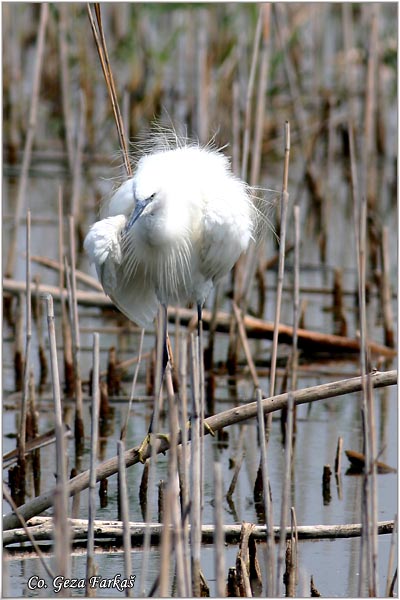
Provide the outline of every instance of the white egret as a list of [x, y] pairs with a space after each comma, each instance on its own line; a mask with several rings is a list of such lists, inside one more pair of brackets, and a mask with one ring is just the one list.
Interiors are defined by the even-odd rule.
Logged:
[[94, 263], [105, 292], [128, 318], [143, 327], [149, 327], [155, 316], [159, 305], [196, 303], [200, 319], [202, 306], [214, 283], [228, 273], [256, 235], [260, 222], [260, 212], [255, 205], [252, 189], [232, 174], [229, 161], [220, 151], [174, 138], [174, 144], [166, 137], [158, 137], [156, 145], [138, 161], [134, 176], [126, 181], [111, 198], [103, 218], [92, 226], [84, 242], [90, 261]]
[[[123, 183], [110, 199], [103, 218], [92, 225], [83, 245], [96, 269], [105, 292], [128, 318], [145, 328], [152, 323], [160, 302], [164, 308], [165, 325], [163, 367], [168, 364], [167, 337], [167, 305], [196, 302], [198, 310], [199, 334], [202, 306], [214, 283], [229, 272], [266, 220], [265, 214], [256, 207], [257, 198], [250, 187], [233, 175], [229, 161], [220, 151], [179, 139], [174, 135], [172, 140], [162, 133], [151, 140], [150, 151], [145, 152], [137, 163], [134, 176]], [[140, 461], [152, 430], [152, 417], [148, 436], [139, 449]]]

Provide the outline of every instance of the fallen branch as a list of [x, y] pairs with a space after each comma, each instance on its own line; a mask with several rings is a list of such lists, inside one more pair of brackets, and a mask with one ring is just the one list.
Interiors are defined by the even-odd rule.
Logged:
[[[44, 447], [55, 442], [55, 428], [38, 436], [32, 440], [27, 441], [25, 447], [25, 456], [26, 456], [33, 451]], [[18, 457], [18, 450], [17, 448], [3, 455], [3, 469], [10, 467], [13, 463], [17, 461]], [[66, 438], [73, 437], [70, 428], [65, 424], [65, 430], [64, 434]]]
[[[342, 525], [316, 525], [298, 526], [297, 530], [299, 539], [324, 539], [360, 537], [362, 528], [362, 524], [344, 524]], [[164, 525], [157, 523], [149, 523], [147, 527], [144, 523], [130, 522], [129, 526], [132, 545], [142, 545], [146, 528], [150, 528], [152, 544], [160, 543]], [[95, 539], [98, 541], [119, 538], [122, 544], [123, 530], [123, 525], [121, 521], [102, 520], [94, 520]], [[33, 517], [27, 524], [29, 528], [29, 533], [34, 537], [35, 541], [51, 541], [53, 537], [53, 517]], [[88, 524], [87, 519], [69, 519], [73, 540], [87, 540]], [[3, 535], [3, 546], [31, 541], [26, 532], [23, 528], [6, 531]], [[239, 541], [242, 525], [222, 525], [226, 543], [234, 544]], [[214, 525], [202, 525], [202, 543], [213, 543], [214, 537]], [[258, 540], [265, 541], [266, 533], [264, 525], [252, 525], [251, 536]], [[393, 533], [394, 521], [384, 521], [378, 523], [378, 531], [380, 535]], [[277, 526], [273, 527], [275, 539], [279, 539], [281, 529]], [[291, 527], [285, 527], [286, 537], [291, 537]]]
[[[294, 404], [302, 404], [362, 391], [362, 376], [303, 389], [292, 392]], [[257, 402], [252, 402], [233, 408], [205, 419], [205, 436], [211, 431], [215, 432], [225, 427], [253, 418], [257, 415]], [[54, 488], [19, 507], [19, 511], [26, 520], [41, 513], [53, 504]], [[378, 388], [397, 384], [397, 370], [385, 372], [375, 372], [370, 375], [372, 387]], [[262, 399], [262, 406], [264, 414], [280, 410], [288, 405], [288, 394], [282, 394], [271, 398]], [[98, 465], [96, 472], [96, 482], [105, 479], [116, 473], [118, 469], [118, 457], [113, 457]], [[73, 495], [87, 488], [89, 484], [89, 470], [79, 474], [68, 482], [69, 494]], [[152, 440], [152, 444], [142, 455], [143, 460], [149, 458], [153, 446], [156, 453], [164, 453], [169, 447], [169, 441], [164, 438]], [[127, 468], [139, 462], [138, 446], [125, 451], [125, 462]], [[13, 511], [3, 517], [3, 531], [18, 527], [19, 521]], [[181, 435], [179, 434], [178, 443], [180, 443]]]
[[[309, 353], [329, 353], [330, 357], [334, 353], [346, 353], [356, 354], [360, 352], [360, 343], [359, 339], [316, 332], [298, 328], [298, 348]], [[264, 339], [273, 339], [274, 323], [246, 315], [243, 320], [247, 336], [251, 338]], [[77, 291], [76, 296], [77, 302], [83, 305], [117, 309], [109, 298], [102, 292]], [[397, 355], [396, 350], [369, 340], [368, 345], [369, 351], [373, 354], [388, 357], [393, 357]], [[3, 281], [3, 291], [15, 294], [25, 291], [25, 282], [6, 278]], [[216, 316], [216, 331], [228, 333], [229, 329], [231, 316], [224, 312], [218, 312]], [[292, 344], [293, 328], [280, 323], [279, 330], [278, 343]], [[179, 317], [182, 324], [187, 325], [193, 318], [197, 318], [197, 312], [191, 309], [179, 308]], [[39, 292], [45, 294], [51, 294], [54, 300], [59, 300], [61, 296], [59, 288], [54, 286], [39, 284]], [[204, 329], [208, 330], [212, 317], [211, 311], [203, 310], [203, 321]], [[178, 310], [169, 306], [168, 317], [171, 322], [175, 321]], [[62, 290], [62, 295], [67, 300], [67, 290]]]

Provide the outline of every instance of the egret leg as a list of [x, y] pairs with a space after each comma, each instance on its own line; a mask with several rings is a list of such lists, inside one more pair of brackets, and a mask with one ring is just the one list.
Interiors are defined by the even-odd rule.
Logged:
[[[197, 304], [198, 324], [198, 329], [199, 347], [202, 353], [203, 351], [203, 332], [202, 309], [202, 303], [198, 302]], [[207, 424], [205, 423], [204, 418], [204, 412], [203, 415], [204, 429], [208, 431], [212, 436], [215, 436], [215, 434], [211, 427]], [[199, 359], [203, 362], [203, 357], [199, 355]], [[204, 407], [202, 410], [204, 411]]]
[[[164, 378], [167, 366], [170, 361], [170, 356], [168, 348], [168, 324], [167, 305], [162, 304], [163, 314], [163, 330], [162, 337], [163, 335], [162, 346], [162, 369], [160, 381], [160, 386], [161, 386]], [[147, 434], [140, 446], [138, 450], [139, 458], [140, 462], [144, 463], [145, 461], [144, 454], [151, 441], [151, 436], [153, 433], [153, 427], [155, 423], [156, 410], [158, 412], [156, 405], [154, 406]], [[158, 434], [157, 432], [156, 437], [161, 438], [169, 439], [168, 434]], [[159, 390], [156, 390], [156, 402], [159, 402]]]

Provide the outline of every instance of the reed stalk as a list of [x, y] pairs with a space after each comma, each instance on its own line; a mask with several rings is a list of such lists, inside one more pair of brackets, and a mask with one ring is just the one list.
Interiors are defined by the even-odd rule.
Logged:
[[[129, 523], [129, 507], [126, 476], [126, 469], [124, 457], [125, 453], [125, 447], [124, 442], [120, 440], [117, 442], [118, 452], [118, 469], [119, 493], [123, 530], [123, 537], [125, 578], [129, 581], [132, 575], [131, 548], [131, 543]], [[125, 595], [130, 598], [132, 594], [132, 589], [129, 587], [125, 587]]]
[[75, 256], [75, 231], [74, 218], [71, 214], [68, 220], [69, 232], [70, 268], [71, 302], [71, 308], [70, 306], [72, 335], [74, 350], [73, 355], [74, 369], [76, 409], [75, 416], [75, 434], [76, 452], [78, 456], [83, 452], [84, 437], [83, 403], [82, 402], [82, 385], [80, 365], [81, 345], [80, 339], [79, 320], [77, 300]]
[[31, 280], [31, 213], [28, 209], [26, 221], [26, 335], [25, 354], [24, 379], [21, 402], [21, 416], [18, 441], [19, 451], [19, 456], [18, 461], [20, 473], [21, 497], [24, 498], [25, 494], [25, 462], [26, 440], [26, 424], [28, 411], [29, 383], [31, 364], [32, 324]]
[[262, 152], [262, 143], [264, 128], [265, 109], [267, 93], [268, 72], [270, 57], [270, 33], [271, 3], [266, 3], [261, 5], [260, 10], [260, 16], [262, 19], [262, 42], [257, 98], [253, 142], [251, 171], [250, 176], [250, 186], [256, 186], [259, 180]]
[[244, 127], [241, 169], [241, 179], [247, 181], [247, 175], [248, 163], [250, 144], [250, 134], [252, 110], [252, 100], [254, 89], [256, 71], [259, 55], [259, 48], [261, 39], [263, 15], [263, 6], [260, 5], [256, 28], [253, 45], [250, 71], [246, 94], [245, 112]]
[[381, 288], [382, 298], [382, 307], [384, 327], [384, 334], [385, 344], [390, 347], [395, 347], [393, 312], [391, 298], [392, 297], [390, 279], [390, 256], [388, 239], [389, 241], [389, 234], [388, 227], [384, 226], [382, 229], [381, 256], [382, 268], [382, 284]]
[[190, 520], [191, 526], [190, 535], [192, 586], [192, 593], [194, 597], [200, 597], [200, 577], [201, 565], [200, 561], [201, 549], [201, 468], [200, 445], [201, 436], [200, 427], [200, 360], [198, 352], [200, 346], [195, 343], [195, 338], [193, 332], [191, 335], [191, 357], [192, 399], [191, 430], [191, 465], [190, 472], [191, 478], [190, 482], [192, 493], [192, 497], [190, 507]]
[[[281, 201], [280, 224], [280, 235], [279, 258], [275, 310], [274, 329], [271, 358], [270, 384], [269, 391], [269, 395], [273, 396], [275, 392], [276, 366], [278, 345], [279, 326], [281, 307], [285, 260], [286, 224], [287, 218], [288, 202], [289, 198], [288, 189], [289, 158], [290, 154], [290, 125], [286, 121], [285, 126], [284, 160], [283, 179]], [[267, 421], [267, 431], [272, 426], [270, 417]]]
[[272, 502], [270, 496], [270, 485], [268, 471], [265, 430], [264, 418], [262, 404], [262, 397], [261, 390], [257, 388], [256, 392], [257, 400], [256, 404], [257, 408], [257, 412], [261, 457], [261, 466], [263, 486], [263, 497], [265, 510], [266, 528], [267, 561], [266, 566], [267, 580], [266, 591], [266, 596], [274, 597], [276, 595], [274, 575], [275, 567], [275, 554], [273, 530], [273, 511]]
[[58, 31], [58, 44], [60, 67], [60, 73], [61, 93], [62, 107], [64, 119], [64, 125], [66, 146], [69, 170], [71, 174], [73, 173], [74, 157], [74, 153], [72, 131], [72, 118], [69, 98], [70, 88], [70, 82], [68, 60], [69, 59], [67, 35], [67, 14], [66, 5], [60, 3], [59, 8]]
[[3, 482], [3, 495], [5, 499], [10, 505], [22, 526], [27, 538], [32, 545], [45, 571], [51, 579], [54, 579], [55, 575], [50, 567], [47, 563], [46, 559], [39, 546], [34, 536], [31, 532], [24, 518], [20, 513], [19, 509], [12, 498], [5, 484]]
[[220, 462], [215, 461], [214, 466], [214, 520], [215, 534], [214, 545], [215, 567], [216, 591], [216, 596], [222, 599], [225, 595], [225, 553], [224, 542], [223, 519], [223, 502], [222, 504], [223, 493], [222, 489], [223, 483], [222, 471]]
[[56, 464], [57, 482], [54, 492], [54, 517], [55, 521], [54, 538], [56, 569], [57, 574], [63, 575], [69, 578], [70, 568], [70, 531], [68, 521], [68, 487], [66, 469], [66, 459], [64, 430], [63, 426], [58, 364], [53, 300], [51, 295], [45, 296], [46, 304], [51, 366], [52, 385], [55, 413], [56, 455]]
[[94, 588], [89, 585], [90, 576], [95, 575], [96, 567], [94, 559], [94, 521], [96, 513], [96, 461], [98, 442], [98, 430], [100, 402], [99, 373], [99, 333], [93, 333], [93, 360], [92, 383], [92, 399], [91, 422], [91, 442], [90, 453], [89, 486], [88, 515], [88, 530], [87, 553], [86, 576], [86, 594], [89, 596], [93, 595]]
[[[160, 413], [161, 402], [163, 389], [162, 388], [162, 358], [164, 349], [163, 344], [164, 320], [166, 316], [161, 308], [159, 312], [159, 317], [156, 352], [156, 365], [155, 369], [156, 373], [155, 382], [154, 407], [152, 418], [152, 432], [158, 433], [159, 429]], [[143, 557], [139, 593], [139, 597], [143, 597], [146, 585], [150, 550], [151, 532], [150, 528], [151, 514], [151, 503], [147, 501], [146, 505], [145, 528], [145, 533], [143, 545]], [[156, 458], [157, 452], [156, 445], [156, 441], [151, 435], [150, 458], [148, 472], [148, 489], [153, 490], [155, 482], [156, 472]]]
[[37, 36], [36, 45], [36, 56], [33, 77], [33, 81], [27, 131], [24, 148], [22, 164], [15, 207], [14, 218], [10, 235], [10, 239], [5, 272], [7, 277], [13, 277], [15, 266], [18, 238], [18, 229], [24, 205], [28, 180], [28, 173], [31, 161], [33, 145], [36, 131], [39, 104], [40, 86], [44, 57], [46, 31], [49, 14], [49, 4], [45, 2], [41, 4], [40, 13], [40, 19]]
[[129, 159], [128, 148], [125, 135], [123, 122], [118, 102], [114, 80], [108, 55], [102, 22], [100, 3], [94, 3], [97, 25], [97, 30], [94, 20], [91, 9], [88, 3], [87, 8], [89, 19], [91, 26], [102, 69], [112, 106], [115, 121], [117, 128], [121, 151], [122, 151], [125, 169], [128, 176], [132, 177], [132, 171]]
[[[289, 507], [289, 498], [291, 481], [292, 461], [293, 431], [294, 415], [293, 416], [294, 408], [293, 393], [291, 392], [288, 396], [288, 416], [286, 425], [285, 446], [285, 471], [282, 489], [281, 511], [280, 526], [280, 531], [284, 532], [286, 528], [287, 515]], [[280, 585], [285, 553], [285, 536], [281, 534], [279, 542], [276, 581], [276, 591], [278, 592]]]
[[82, 171], [82, 158], [85, 139], [85, 117], [86, 105], [84, 93], [81, 89], [80, 91], [79, 98], [79, 115], [77, 119], [78, 124], [76, 144], [76, 148], [74, 150], [74, 156], [72, 184], [71, 205], [70, 214], [73, 216], [75, 225], [79, 225], [79, 219], [80, 197], [82, 181], [81, 173]]
[[126, 442], [126, 435], [131, 412], [132, 404], [134, 397], [139, 370], [141, 365], [143, 345], [144, 335], [144, 329], [141, 329], [138, 354], [136, 366], [131, 388], [130, 396], [127, 410], [125, 420], [121, 428], [120, 439], [121, 441]]

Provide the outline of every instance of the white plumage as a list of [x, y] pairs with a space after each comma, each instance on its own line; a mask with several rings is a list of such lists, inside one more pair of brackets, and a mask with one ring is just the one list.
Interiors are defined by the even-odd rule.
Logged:
[[153, 321], [159, 302], [164, 305], [194, 302], [202, 306], [214, 283], [230, 271], [255, 234], [258, 215], [248, 186], [232, 174], [229, 161], [221, 152], [185, 143], [171, 147], [170, 143], [142, 157], [137, 164], [134, 177], [126, 181], [110, 199], [104, 218], [92, 226], [83, 244], [91, 260], [94, 264], [105, 292], [127, 317], [145, 328]]

